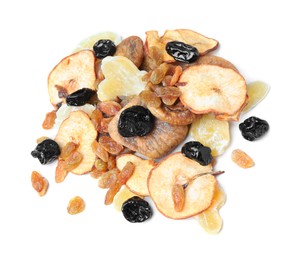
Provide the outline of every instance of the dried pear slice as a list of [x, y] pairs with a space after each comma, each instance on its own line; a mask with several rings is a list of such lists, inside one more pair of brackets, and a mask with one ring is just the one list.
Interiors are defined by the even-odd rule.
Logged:
[[122, 170], [123, 168], [127, 162], [132, 162], [135, 166], [135, 168], [133, 174], [128, 180], [126, 183], [127, 188], [133, 192], [134, 193], [141, 196], [149, 196], [149, 192], [147, 186], [147, 179], [149, 174], [151, 170], [155, 165], [154, 161], [152, 160], [145, 160], [135, 155], [131, 154], [123, 154], [125, 155], [118, 156], [116, 161], [118, 170]]
[[234, 70], [238, 72], [238, 69], [229, 61], [221, 57], [217, 56], [209, 55], [204, 55], [206, 56], [201, 56], [196, 63], [198, 65], [216, 65], [225, 68], [229, 68]]
[[[247, 95], [247, 90], [245, 80], [240, 74], [232, 69], [222, 67], [214, 65], [195, 65], [186, 69], [181, 76], [178, 83], [181, 94], [180, 99], [184, 105], [190, 109], [193, 113], [200, 114], [205, 114], [213, 111], [216, 114], [234, 115], [245, 103]], [[227, 121], [229, 117], [225, 117]]]
[[[167, 43], [171, 41], [180, 41], [190, 45], [196, 47], [200, 55], [204, 55], [217, 48], [219, 44], [215, 39], [209, 38], [201, 34], [191, 30], [185, 29], [179, 29], [175, 30], [166, 30], [164, 34], [161, 38], [161, 42], [165, 47]], [[166, 53], [168, 52], [164, 52], [164, 56], [163, 58], [165, 62], [174, 62], [175, 60], [171, 56]]]
[[199, 163], [184, 156], [179, 151], [178, 153], [174, 153], [160, 161], [158, 165], [152, 169], [148, 179], [148, 187], [151, 197], [159, 211], [166, 216], [173, 219], [183, 219], [194, 216], [207, 209], [211, 205], [215, 191], [216, 179], [213, 175], [207, 174], [199, 177], [190, 182], [185, 189], [185, 201], [183, 209], [177, 212], [174, 208], [174, 203], [172, 197], [172, 188], [178, 179], [184, 178], [185, 179], [190, 179], [200, 173], [204, 173], [211, 172], [212, 168], [212, 165], [202, 166]]
[[194, 140], [199, 142], [208, 147], [211, 148], [212, 156], [217, 156], [223, 154], [227, 148], [230, 142], [229, 122], [216, 119], [213, 114], [206, 114], [199, 118], [194, 121], [191, 126], [190, 130], [190, 134]]
[[208, 209], [201, 213], [193, 217], [199, 222], [199, 223], [202, 228], [208, 233], [211, 234], [215, 234], [219, 233], [222, 227], [223, 222], [222, 218], [219, 213], [220, 208], [225, 204], [226, 200], [226, 196], [223, 190], [219, 185], [218, 182], [215, 189], [214, 197], [210, 207]]
[[118, 56], [114, 57], [108, 56], [102, 60], [101, 69], [103, 73], [105, 78], [98, 86], [98, 92], [97, 92], [99, 100], [104, 101], [113, 100], [120, 96], [125, 96], [138, 95], [145, 87], [145, 83], [141, 78], [147, 73], [144, 71], [140, 71], [135, 65], [132, 61], [127, 58], [122, 56]]
[[72, 54], [66, 57], [59, 62], [53, 69], [50, 73], [48, 77], [48, 90], [50, 101], [55, 108], [57, 108], [62, 104], [60, 103], [65, 103], [66, 96], [82, 88], [89, 88], [96, 91], [97, 85], [97, 81], [95, 64], [96, 60], [93, 51], [89, 50], [84, 50]]
[[118, 129], [118, 122], [121, 112], [125, 109], [132, 106], [139, 105], [146, 107], [145, 103], [137, 96], [136, 96], [112, 119], [108, 126], [108, 131], [112, 139], [130, 149], [136, 151], [145, 156], [149, 158], [154, 159], [160, 158], [166, 155], [175, 148], [186, 138], [188, 131], [188, 126], [175, 126], [162, 121], [156, 118], [154, 122], [154, 127], [152, 131], [147, 135], [142, 137], [123, 137], [119, 134]]
[[79, 165], [79, 166], [72, 170], [72, 173], [81, 175], [87, 173], [91, 171], [95, 161], [96, 157], [91, 146], [94, 140], [96, 140], [97, 132], [92, 122], [89, 117], [85, 112], [79, 110], [71, 112], [68, 118], [63, 121], [61, 125], [55, 138], [55, 142], [56, 141], [60, 147], [64, 147], [68, 142], [74, 142], [78, 144], [77, 152], [78, 152], [84, 157]]
[[251, 110], [252, 109], [266, 97], [270, 90], [270, 88], [265, 82], [259, 81], [254, 81], [256, 82], [249, 83], [247, 86], [247, 91], [249, 98], [247, 105], [246, 105], [242, 111], [242, 113], [245, 113]]

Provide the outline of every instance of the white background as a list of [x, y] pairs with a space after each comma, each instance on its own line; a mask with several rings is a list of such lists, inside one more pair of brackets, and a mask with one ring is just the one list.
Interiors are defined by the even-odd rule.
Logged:
[[[296, 244], [297, 220], [296, 200], [297, 196], [296, 145], [296, 80], [297, 68], [296, 9], [293, 0], [271, 1], [157, 1], [52, 1], [1, 1], [0, 8], [1, 38], [0, 43], [1, 122], [0, 225], [0, 259], [89, 259], [270, 259], [297, 259]], [[96, 181], [89, 176], [68, 176], [63, 184], [54, 183], [54, 165], [43, 166], [29, 155], [36, 145], [35, 139], [44, 135], [54, 137], [56, 132], [47, 132], [40, 127], [46, 112], [53, 110], [47, 95], [47, 76], [51, 69], [65, 56], [69, 54], [80, 40], [96, 32], [110, 30], [125, 36], [138, 35], [143, 38], [146, 30], [157, 30], [161, 33], [166, 29], [188, 28], [218, 40], [221, 48], [214, 53], [233, 62], [249, 82], [261, 79], [271, 85], [271, 91], [265, 100], [248, 114], [242, 116], [240, 121], [252, 115], [268, 120], [271, 127], [269, 133], [259, 141], [249, 142], [241, 138], [237, 122], [232, 125], [232, 142], [224, 156], [218, 158], [216, 169], [225, 170], [225, 174], [218, 178], [227, 195], [227, 202], [221, 211], [225, 226], [218, 235], [207, 235], [194, 219], [174, 221], [163, 216], [154, 208], [153, 219], [142, 224], [130, 224], [111, 206], [103, 206], [105, 191], [98, 189]], [[246, 170], [241, 169], [231, 162], [230, 155], [234, 148], [242, 148], [255, 159], [256, 167]], [[31, 186], [30, 178], [32, 170], [37, 170], [49, 179], [50, 187], [46, 196], [41, 199]], [[71, 216], [67, 214], [66, 209], [69, 199], [78, 194], [86, 200], [86, 209], [82, 214]]]

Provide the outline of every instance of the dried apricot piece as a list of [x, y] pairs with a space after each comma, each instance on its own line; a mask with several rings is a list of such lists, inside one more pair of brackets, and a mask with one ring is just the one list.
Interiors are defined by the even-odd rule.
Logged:
[[70, 215], [73, 215], [78, 214], [84, 211], [85, 207], [85, 203], [83, 199], [81, 197], [77, 196], [70, 200], [68, 205], [67, 210]]
[[201, 117], [196, 119], [192, 124], [190, 130], [190, 134], [195, 141], [199, 141], [204, 145], [210, 147], [212, 152], [212, 156], [217, 156], [223, 154], [227, 148], [230, 142], [230, 134], [229, 125], [228, 121], [224, 121], [216, 119], [213, 114], [206, 114]]
[[254, 162], [252, 158], [247, 154], [243, 151], [239, 149], [236, 149], [232, 151], [231, 157], [232, 161], [236, 163], [239, 167], [244, 168], [249, 168], [253, 166], [254, 166]]
[[37, 171], [33, 171], [31, 175], [31, 179], [32, 187], [38, 192], [39, 196], [44, 196], [46, 193], [49, 185], [48, 180], [39, 173]]

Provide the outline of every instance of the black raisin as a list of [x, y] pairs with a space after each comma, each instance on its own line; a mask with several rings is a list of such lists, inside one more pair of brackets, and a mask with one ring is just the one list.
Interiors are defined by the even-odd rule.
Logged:
[[152, 215], [152, 211], [150, 206], [148, 202], [141, 198], [137, 196], [134, 196], [123, 203], [122, 208], [122, 212], [126, 220], [133, 223], [143, 222], [149, 219]]
[[183, 155], [198, 162], [199, 163], [203, 166], [205, 166], [211, 163], [213, 159], [212, 155], [211, 154], [211, 150], [209, 147], [205, 146], [199, 142], [197, 141], [191, 141], [184, 144], [181, 151]]
[[153, 128], [154, 117], [148, 109], [137, 105], [138, 106], [133, 106], [126, 109], [121, 112], [118, 123], [118, 130], [121, 136], [126, 137], [140, 136], [144, 136], [151, 132]]
[[93, 90], [88, 88], [82, 88], [72, 93], [66, 97], [66, 104], [70, 106], [82, 106], [89, 102], [92, 97], [96, 94], [96, 91]]
[[102, 59], [108, 56], [112, 56], [116, 51], [116, 47], [113, 41], [106, 39], [101, 39], [94, 44], [93, 48], [95, 55], [98, 59]]
[[34, 158], [38, 158], [41, 164], [46, 164], [51, 162], [55, 160], [59, 157], [60, 153], [60, 149], [59, 146], [54, 140], [50, 139], [47, 139], [43, 141], [36, 146], [35, 150], [32, 151], [31, 154]]
[[259, 138], [265, 134], [269, 129], [269, 125], [267, 121], [254, 116], [248, 118], [238, 125], [242, 135], [246, 140], [253, 141]]
[[199, 55], [199, 53], [198, 51], [195, 47], [179, 41], [171, 41], [166, 44], [166, 49], [167, 53], [171, 56], [177, 61], [183, 62], [186, 63], [190, 63], [194, 62], [198, 59]]

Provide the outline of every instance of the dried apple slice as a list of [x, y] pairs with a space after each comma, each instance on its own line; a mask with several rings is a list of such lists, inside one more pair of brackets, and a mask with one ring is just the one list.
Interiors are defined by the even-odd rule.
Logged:
[[[166, 216], [173, 219], [184, 219], [196, 215], [205, 210], [211, 205], [215, 191], [216, 179], [213, 175], [209, 174], [204, 175], [193, 179], [197, 174], [211, 172], [212, 168], [212, 165], [202, 166], [199, 163], [184, 156], [179, 152], [171, 155], [162, 160], [157, 166], [152, 169], [148, 178], [148, 187], [151, 197], [159, 211]], [[172, 189], [174, 184], [181, 180], [189, 180], [194, 179], [190, 181], [185, 189], [185, 200], [183, 208], [180, 212], [175, 210], [172, 195]]]
[[149, 192], [147, 186], [147, 179], [149, 174], [151, 170], [155, 165], [154, 161], [152, 160], [145, 160], [135, 155], [131, 154], [123, 154], [125, 155], [118, 156], [117, 159], [117, 169], [122, 170], [124, 166], [125, 166], [127, 162], [132, 162], [135, 166], [135, 168], [133, 174], [128, 180], [126, 183], [127, 188], [133, 192], [134, 193], [141, 196], [149, 196]]
[[178, 84], [182, 94], [181, 94], [180, 99], [184, 105], [190, 109], [193, 113], [200, 114], [205, 114], [213, 111], [216, 114], [224, 114], [226, 119], [228, 119], [229, 114], [231, 119], [235, 120], [231, 117], [233, 115], [242, 108], [246, 101], [247, 91], [245, 80], [240, 74], [232, 69], [222, 67], [215, 65], [195, 65], [186, 69], [181, 76]]
[[97, 132], [92, 122], [89, 117], [85, 112], [79, 110], [71, 112], [68, 118], [63, 121], [60, 127], [56, 136], [55, 141], [60, 145], [58, 146], [63, 147], [69, 142], [73, 142], [78, 144], [77, 152], [79, 152], [83, 157], [82, 161], [76, 168], [72, 170], [72, 173], [81, 175], [87, 173], [91, 171], [95, 161], [96, 157], [91, 146], [93, 142], [97, 136]]
[[[165, 47], [168, 42], [173, 41], [180, 41], [190, 45], [196, 47], [199, 52], [200, 55], [203, 55], [217, 48], [219, 43], [215, 39], [209, 38], [201, 34], [191, 30], [185, 29], [178, 29], [176, 30], [166, 30], [164, 34], [161, 38], [161, 42]], [[175, 60], [169, 55], [165, 52], [164, 51], [164, 55], [163, 60], [166, 62], [174, 62]]]
[[216, 65], [225, 68], [229, 68], [234, 70], [238, 72], [238, 69], [229, 61], [221, 57], [217, 56], [210, 55], [207, 55], [200, 57], [196, 63], [198, 65], [206, 64], [207, 65]]
[[95, 65], [96, 59], [93, 52], [90, 50], [83, 50], [70, 55], [61, 60], [53, 69], [50, 73], [48, 77], [48, 90], [51, 102], [55, 108], [58, 108], [61, 103], [65, 103], [66, 96], [82, 88], [89, 88], [96, 91], [97, 86]]

